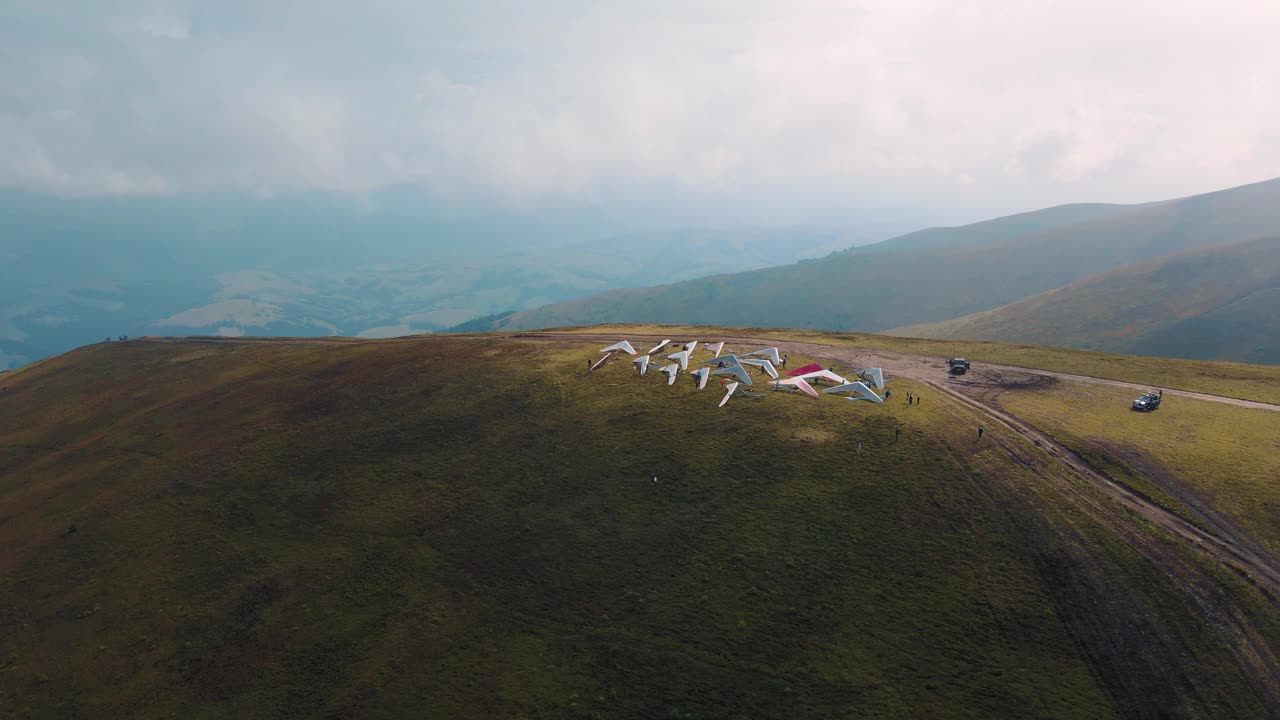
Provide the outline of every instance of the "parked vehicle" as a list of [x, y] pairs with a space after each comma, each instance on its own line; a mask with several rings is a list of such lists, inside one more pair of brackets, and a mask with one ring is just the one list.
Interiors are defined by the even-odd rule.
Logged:
[[1148, 412], [1156, 410], [1160, 405], [1161, 399], [1160, 395], [1148, 392], [1144, 394], [1134, 401], [1131, 406], [1132, 410], [1144, 412]]

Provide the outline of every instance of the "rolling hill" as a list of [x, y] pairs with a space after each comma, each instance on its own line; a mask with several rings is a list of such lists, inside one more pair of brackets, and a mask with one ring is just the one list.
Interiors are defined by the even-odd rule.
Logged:
[[742, 273], [720, 275], [661, 286], [613, 291], [500, 317], [487, 327], [508, 330], [608, 322], [699, 324], [714, 323], [841, 330], [874, 331], [946, 320], [999, 307], [1117, 268], [1174, 253], [1274, 235], [1280, 224], [1280, 183], [1279, 179], [1186, 198], [1131, 206], [1103, 205], [1064, 206], [957, 228], [932, 229], [802, 263]]
[[1046, 345], [1062, 345], [1118, 352], [1206, 359], [1231, 359], [1280, 365], [1280, 319], [1275, 312], [1280, 306], [1280, 238], [1273, 237], [1175, 254], [1152, 261], [1120, 268], [999, 308], [943, 322], [899, 328], [891, 333], [917, 337], [988, 340]]
[[[3, 714], [21, 717], [526, 717], [530, 718], [933, 717], [1265, 717], [1280, 696], [1280, 680], [1267, 674], [1280, 647], [1280, 611], [1262, 579], [1235, 572], [1082, 483], [1045, 437], [1033, 442], [942, 382], [927, 363], [894, 379], [895, 401], [880, 405], [768, 395], [716, 409], [717, 392], [637, 376], [625, 361], [585, 374], [582, 359], [598, 355], [595, 338], [565, 334], [549, 338], [427, 337], [382, 340], [144, 339], [94, 345], [0, 376], [0, 692]], [[1115, 465], [1115, 482], [1137, 488], [1191, 522], [1253, 536], [1271, 548], [1280, 536], [1265, 510], [1280, 499], [1264, 472], [1280, 450], [1254, 440], [1272, 414], [1186, 398], [1187, 414], [1127, 414], [1128, 388], [1090, 387], [1118, 411], [1099, 430], [1086, 425], [1065, 382], [994, 384], [1005, 412], [1041, 406], [1043, 431]], [[1129, 478], [1151, 439], [1191, 432], [1234, 458], [1229, 490], [1186, 442], [1157, 472]], [[848, 340], [815, 334], [788, 346], [793, 362], [842, 363]], [[1155, 374], [1156, 360], [1114, 358], [1118, 372]], [[925, 397], [924, 406], [898, 402], [908, 390]], [[992, 430], [982, 444], [972, 438], [980, 422]], [[927, 341], [877, 339], [907, 349]], [[915, 362], [887, 351], [884, 362]], [[1271, 368], [1250, 375], [1265, 386]]]

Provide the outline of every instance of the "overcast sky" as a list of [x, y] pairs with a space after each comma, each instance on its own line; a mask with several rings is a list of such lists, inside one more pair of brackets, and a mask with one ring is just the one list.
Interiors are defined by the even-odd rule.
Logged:
[[0, 185], [60, 194], [159, 194], [231, 189], [264, 192], [322, 189], [357, 194], [411, 184], [439, 197], [480, 198], [516, 204], [560, 203], [653, 187], [687, 199], [774, 198], [780, 212], [793, 205], [856, 203], [1018, 209], [1082, 200], [1138, 201], [1205, 191], [1280, 175], [1280, 3], [1261, 0], [886, 1], [882, 2], [715, 0], [440, 2], [282, 0], [243, 2], [5, 0], [0, 6]]

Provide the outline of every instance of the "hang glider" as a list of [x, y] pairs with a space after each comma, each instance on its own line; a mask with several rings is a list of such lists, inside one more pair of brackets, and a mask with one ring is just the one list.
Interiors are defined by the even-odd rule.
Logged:
[[637, 364], [639, 373], [642, 376], [646, 374], [650, 363], [650, 355], [644, 355], [632, 360], [633, 364]]
[[740, 358], [741, 365], [749, 365], [762, 368], [770, 377], [776, 380], [779, 376], [777, 371], [773, 364], [768, 359], [762, 358]]
[[748, 371], [740, 364], [735, 363], [711, 372], [712, 375], [731, 374], [736, 376], [744, 384], [751, 385], [753, 382]]
[[871, 382], [878, 390], [884, 390], [886, 381], [882, 369], [878, 368], [870, 368], [862, 370], [857, 374], [866, 381]]
[[791, 370], [785, 374], [789, 377], [794, 377], [817, 371], [824, 369], [820, 364], [815, 363], [811, 363]]
[[726, 392], [719, 404], [718, 407], [722, 407], [727, 403], [729, 399], [739, 387], [739, 383], [735, 382], [726, 386]]
[[636, 351], [632, 345], [628, 341], [624, 340], [602, 349], [600, 352], [604, 353], [617, 352], [624, 352], [630, 355], [636, 355]]
[[713, 352], [714, 356], [718, 358], [725, 344], [723, 341], [716, 343], [704, 343], [704, 348]]
[[850, 393], [847, 400], [865, 400], [880, 404], [883, 404], [883, 398], [875, 393], [864, 382], [856, 381], [830, 388], [824, 389], [823, 393]]
[[712, 365], [719, 364], [739, 364], [739, 360], [737, 356], [733, 354], [729, 354], [722, 356], [718, 356], [712, 359], [702, 361], [702, 364], [708, 364]]
[[773, 381], [770, 384], [776, 387], [784, 387], [796, 389], [813, 398], [819, 398], [818, 392], [805, 380], [801, 378], [788, 378], [788, 379]]
[[777, 347], [770, 347], [748, 353], [744, 356], [755, 356], [760, 355], [765, 357], [771, 361], [774, 366], [780, 365], [782, 359]]
[[678, 362], [681, 368], [687, 370], [690, 351], [686, 350], [683, 350], [667, 355], [667, 358], [675, 362]]
[[680, 368], [678, 364], [672, 364], [662, 368], [659, 370], [668, 376], [668, 385], [673, 385]]
[[845, 378], [829, 370], [823, 369], [808, 372], [794, 377], [806, 380], [812, 380], [819, 379], [826, 380], [840, 384], [844, 384], [848, 382]]
[[702, 367], [691, 373], [692, 376], [695, 380], [699, 390], [704, 389], [707, 383], [710, 373], [710, 367]]
[[670, 339], [665, 339], [652, 348], [646, 353], [651, 355], [655, 353], [670, 343]]
[[689, 353], [691, 357], [696, 348], [699, 342], [695, 340], [684, 345], [683, 349]]

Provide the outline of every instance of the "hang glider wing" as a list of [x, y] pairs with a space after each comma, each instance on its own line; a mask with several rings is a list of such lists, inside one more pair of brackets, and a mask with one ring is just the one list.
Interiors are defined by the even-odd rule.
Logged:
[[837, 383], [844, 384], [848, 382], [845, 378], [829, 370], [821, 369], [819, 370], [806, 373], [794, 377], [796, 377], [807, 380], [819, 379], [823, 379]]
[[729, 384], [726, 388], [726, 392], [719, 404], [718, 407], [722, 407], [727, 403], [729, 399], [739, 387], [739, 383], [735, 382]]
[[673, 385], [680, 368], [678, 364], [672, 364], [661, 368], [661, 372], [668, 375], [668, 385]]
[[739, 364], [739, 359], [736, 355], [730, 354], [722, 356], [718, 356], [712, 359], [702, 361], [702, 364], [707, 364], [711, 365], [722, 364], [728, 365]]
[[652, 348], [646, 353], [651, 355], [655, 353], [659, 350], [666, 346], [670, 341], [669, 339], [665, 339]]
[[690, 352], [686, 350], [684, 350], [667, 355], [667, 358], [680, 364], [681, 368], [687, 370]]
[[720, 354], [723, 349], [725, 343], [723, 342], [704, 344], [704, 348], [713, 352], [713, 356], [718, 358]]
[[691, 358], [699, 342], [695, 340], [685, 344], [683, 349], [689, 353]]
[[762, 356], [768, 359], [776, 366], [781, 364], [781, 356], [777, 347], [773, 347], [769, 348], [766, 348], [745, 354], [748, 356]]
[[629, 355], [636, 355], [636, 351], [632, 345], [628, 341], [624, 340], [602, 349], [601, 352], [606, 353], [618, 351], [627, 353]]
[[789, 387], [793, 387], [813, 398], [819, 398], [819, 394], [808, 382], [801, 378], [790, 378], [776, 381], [769, 384], [776, 386]]
[[883, 403], [883, 398], [876, 394], [871, 388], [861, 381], [857, 381], [847, 383], [831, 388], [825, 389], [823, 393], [850, 393], [847, 399], [852, 400], [865, 400], [877, 403]]
[[739, 361], [744, 365], [750, 365], [760, 367], [772, 378], [776, 380], [779, 376], [777, 370], [769, 360], [764, 358], [743, 358]]
[[710, 367], [703, 367], [696, 370], [691, 374], [695, 379], [699, 390], [704, 389], [710, 374]]
[[858, 374], [865, 379], [874, 384], [877, 389], [884, 390], [886, 381], [882, 369], [878, 368], [870, 368], [862, 370]]
[[790, 370], [785, 374], [789, 377], [794, 377], [821, 370], [824, 368], [821, 365], [816, 363], [812, 363]]
[[640, 374], [642, 376], [646, 374], [650, 363], [650, 355], [643, 355], [633, 360], [633, 363], [638, 365], [639, 376]]
[[732, 374], [738, 377], [743, 384], [749, 385], [754, 384], [748, 371], [740, 364], [735, 362], [731, 364], [726, 364], [726, 367], [717, 369], [711, 372], [712, 375], [725, 374]]

